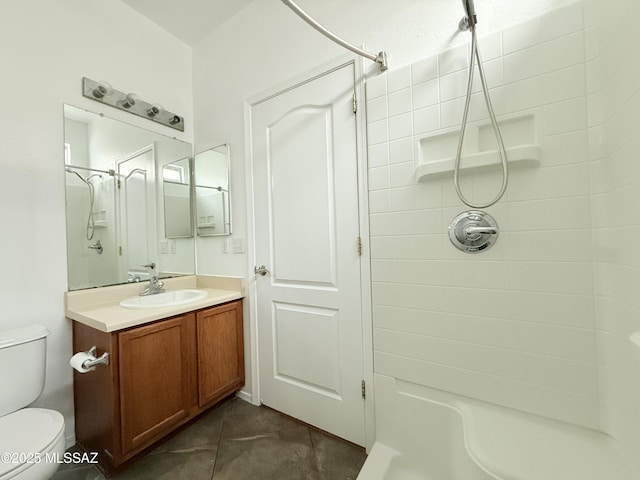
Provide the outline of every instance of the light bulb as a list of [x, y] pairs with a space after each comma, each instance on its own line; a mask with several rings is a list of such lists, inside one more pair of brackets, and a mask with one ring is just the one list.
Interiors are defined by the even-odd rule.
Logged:
[[102, 81], [93, 89], [92, 94], [96, 99], [101, 99], [106, 96], [111, 94], [113, 91], [111, 85], [107, 82]]
[[122, 101], [121, 105], [125, 108], [129, 108], [133, 106], [139, 98], [136, 94], [132, 93], [129, 93]]

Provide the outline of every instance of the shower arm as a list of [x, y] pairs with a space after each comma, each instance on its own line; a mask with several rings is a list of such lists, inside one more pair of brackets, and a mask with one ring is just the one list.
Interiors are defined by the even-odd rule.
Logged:
[[379, 52], [377, 55], [362, 49], [351, 44], [328, 30], [316, 21], [303, 10], [292, 0], [281, 0], [286, 5], [308, 24], [331, 40], [345, 48], [357, 54], [380, 64], [381, 71], [384, 71], [388, 69], [387, 56], [384, 51]]

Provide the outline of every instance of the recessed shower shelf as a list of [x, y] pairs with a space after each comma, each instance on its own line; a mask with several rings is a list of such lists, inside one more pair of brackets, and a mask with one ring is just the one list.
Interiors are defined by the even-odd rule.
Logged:
[[100, 209], [102, 210], [97, 210], [93, 212], [94, 222], [94, 227], [99, 228], [104, 228], [108, 227], [107, 216], [107, 211], [104, 209]]
[[[538, 139], [541, 129], [540, 120], [534, 112], [503, 117], [497, 121], [503, 137], [507, 155], [508, 164], [512, 167], [534, 167], [540, 164], [541, 152]], [[418, 160], [415, 172], [416, 181], [427, 181], [450, 176], [454, 169], [455, 159], [460, 133], [458, 126], [416, 138], [416, 147]], [[502, 163], [493, 128], [490, 122], [484, 120], [467, 125], [460, 167], [460, 171], [488, 170], [500, 168]]]
[[[416, 181], [425, 181], [445, 177], [454, 170], [455, 158], [444, 158], [434, 160], [418, 165], [415, 172]], [[479, 170], [490, 168], [497, 168], [501, 166], [500, 154], [497, 150], [493, 150], [464, 155], [462, 157], [460, 171], [466, 171]], [[540, 147], [536, 145], [523, 145], [515, 147], [506, 148], [507, 157], [509, 165], [515, 165], [527, 167], [539, 165], [541, 156]]]

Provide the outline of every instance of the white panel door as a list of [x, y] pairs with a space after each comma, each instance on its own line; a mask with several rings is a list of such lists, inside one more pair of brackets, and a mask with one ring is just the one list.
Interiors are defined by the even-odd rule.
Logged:
[[271, 97], [251, 108], [251, 132], [255, 227], [255, 257], [258, 265], [265, 265], [268, 273], [256, 276], [260, 395], [262, 403], [360, 445], [364, 445], [364, 403], [361, 393], [363, 369], [360, 263], [358, 251], [359, 226], [358, 209], [356, 133], [355, 116], [353, 112], [354, 64], [349, 64]]

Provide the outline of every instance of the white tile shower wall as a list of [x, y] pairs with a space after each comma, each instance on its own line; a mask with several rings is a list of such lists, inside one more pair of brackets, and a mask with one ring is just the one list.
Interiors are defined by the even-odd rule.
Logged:
[[[587, 147], [587, 114], [583, 5], [579, 2], [479, 40], [495, 110], [501, 121], [533, 114], [535, 134], [512, 129], [504, 135], [508, 144], [512, 135], [534, 137], [542, 153], [539, 167], [512, 168], [509, 190], [503, 200], [488, 210], [500, 223], [500, 238], [492, 249], [474, 256], [457, 251], [447, 238], [448, 224], [455, 215], [468, 209], [457, 199], [451, 177], [417, 180], [414, 171], [422, 160], [421, 139], [454, 131], [460, 126], [468, 71], [468, 46], [461, 46], [367, 81], [370, 212], [374, 317], [375, 371], [383, 374], [592, 428], [599, 426], [591, 228], [589, 157]], [[476, 202], [493, 196], [501, 183], [500, 173], [492, 170], [463, 176], [463, 188]], [[488, 117], [476, 79], [469, 128], [486, 123]]]
[[589, 0], [585, 2], [587, 46], [587, 77], [588, 81], [590, 141], [592, 145], [593, 239], [596, 270], [596, 316], [598, 340], [598, 359], [602, 429], [619, 440], [624, 450], [640, 473], [640, 460], [637, 455], [640, 445], [640, 348], [629, 341], [629, 335], [640, 330], [640, 301], [637, 288], [640, 283], [640, 254], [636, 242], [640, 235], [640, 217], [637, 210], [637, 202], [640, 197], [640, 164], [637, 151], [640, 146], [640, 41], [634, 19], [640, 14], [640, 4], [633, 0], [621, 0], [613, 3]]

